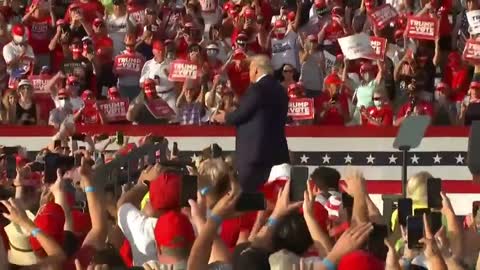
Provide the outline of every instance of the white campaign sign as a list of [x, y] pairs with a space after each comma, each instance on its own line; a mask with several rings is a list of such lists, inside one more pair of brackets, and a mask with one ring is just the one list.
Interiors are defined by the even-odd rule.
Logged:
[[480, 10], [472, 10], [474, 11], [469, 11], [466, 13], [468, 22], [471, 30], [471, 34], [479, 34], [480, 32]]
[[332, 54], [331, 54], [325, 50], [324, 52], [325, 64], [326, 74], [328, 74], [332, 72], [332, 67], [333, 69], [336, 60], [336, 56]]
[[362, 58], [366, 58], [371, 59], [374, 52], [372, 46], [371, 48], [370, 39], [368, 35], [364, 33], [352, 35], [346, 37], [340, 38], [339, 37], [338, 42], [341, 48], [343, 53], [347, 59], [352, 60]]

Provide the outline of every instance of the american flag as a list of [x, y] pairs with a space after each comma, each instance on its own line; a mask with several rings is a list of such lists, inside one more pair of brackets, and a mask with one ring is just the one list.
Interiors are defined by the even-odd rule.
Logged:
[[[395, 129], [380, 129], [340, 128], [301, 128], [287, 130], [289, 147], [292, 152], [292, 164], [296, 165], [307, 166], [311, 172], [318, 166], [328, 166], [338, 169], [342, 174], [348, 166], [354, 166], [362, 170], [367, 180], [367, 188], [373, 200], [381, 209], [382, 203], [381, 194], [401, 194], [401, 175], [402, 153], [392, 147], [396, 131]], [[468, 138], [468, 131], [463, 129], [434, 129], [428, 131], [420, 146], [408, 153], [407, 159], [408, 171], [408, 176], [421, 171], [428, 171], [435, 177], [443, 178], [442, 187], [449, 195], [458, 214], [464, 215], [470, 211], [472, 201], [480, 200], [480, 187], [472, 183], [472, 177], [466, 165]], [[200, 128], [196, 127], [184, 127], [154, 128], [148, 131], [134, 126], [125, 133], [132, 135], [131, 141], [137, 141], [141, 135], [152, 131], [167, 137], [171, 146], [173, 142], [178, 142], [181, 159], [192, 161], [199, 156], [201, 149], [213, 143], [218, 143], [225, 153], [231, 153], [235, 148], [235, 141], [234, 132], [230, 129], [215, 127]], [[25, 145], [29, 151], [38, 151], [52, 140], [47, 136], [34, 136], [32, 132], [18, 136], [5, 136], [0, 129], [0, 141], [4, 145]]]

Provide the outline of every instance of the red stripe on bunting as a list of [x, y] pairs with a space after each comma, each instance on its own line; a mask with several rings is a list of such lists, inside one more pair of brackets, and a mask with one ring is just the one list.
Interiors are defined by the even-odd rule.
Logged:
[[[126, 135], [133, 136], [142, 136], [148, 133], [152, 133], [156, 135], [183, 137], [199, 136], [206, 137], [220, 137], [235, 136], [235, 130], [233, 127], [219, 126], [164, 126], [160, 125], [150, 126], [128, 125], [93, 125], [89, 126], [78, 126], [77, 131], [93, 134], [107, 133], [112, 135], [119, 131], [123, 131]], [[397, 128], [353, 127], [337, 127], [315, 126], [302, 126], [298, 127], [286, 127], [286, 132], [288, 137], [395, 137], [397, 133]], [[29, 127], [25, 126], [0, 126], [0, 136], [19, 136], [23, 137], [36, 136], [52, 136], [55, 132], [53, 128], [44, 126]], [[426, 137], [468, 137], [470, 129], [462, 127], [430, 127], [426, 133]]]
[[[397, 180], [367, 180], [367, 189], [368, 193], [373, 194], [401, 194], [402, 189], [401, 185], [401, 181]], [[476, 184], [472, 181], [466, 180], [442, 180], [442, 190], [447, 193], [459, 193], [463, 194], [480, 193], [480, 184]], [[480, 201], [480, 194], [479, 199]]]

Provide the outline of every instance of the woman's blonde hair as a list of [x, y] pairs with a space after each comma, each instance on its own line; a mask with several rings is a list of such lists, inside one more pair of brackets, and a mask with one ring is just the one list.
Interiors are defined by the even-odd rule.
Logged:
[[427, 180], [433, 176], [428, 172], [424, 171], [421, 172], [417, 173], [412, 176], [408, 179], [407, 186], [407, 197], [412, 199], [413, 203], [420, 204], [427, 204]]
[[230, 187], [229, 166], [223, 159], [219, 158], [213, 159], [211, 158], [204, 161], [199, 165], [198, 172], [198, 180], [199, 188], [207, 187], [210, 188], [209, 194], [212, 194], [214, 198], [219, 198], [224, 195], [228, 191]]

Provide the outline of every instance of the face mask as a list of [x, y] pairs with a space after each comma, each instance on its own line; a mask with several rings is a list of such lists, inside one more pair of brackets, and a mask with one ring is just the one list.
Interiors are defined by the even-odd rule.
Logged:
[[371, 76], [369, 72], [367, 72], [363, 74], [362, 77], [364, 80], [364, 81], [369, 82], [371, 80]]
[[377, 108], [382, 106], [382, 101], [378, 100], [374, 100], [374, 104], [376, 108], [377, 106]]
[[68, 108], [69, 104], [67, 101], [68, 100], [63, 99], [61, 100], [59, 100], [59, 104], [60, 108]]
[[23, 36], [15, 35], [13, 35], [13, 41], [18, 44], [23, 43], [25, 40]]

